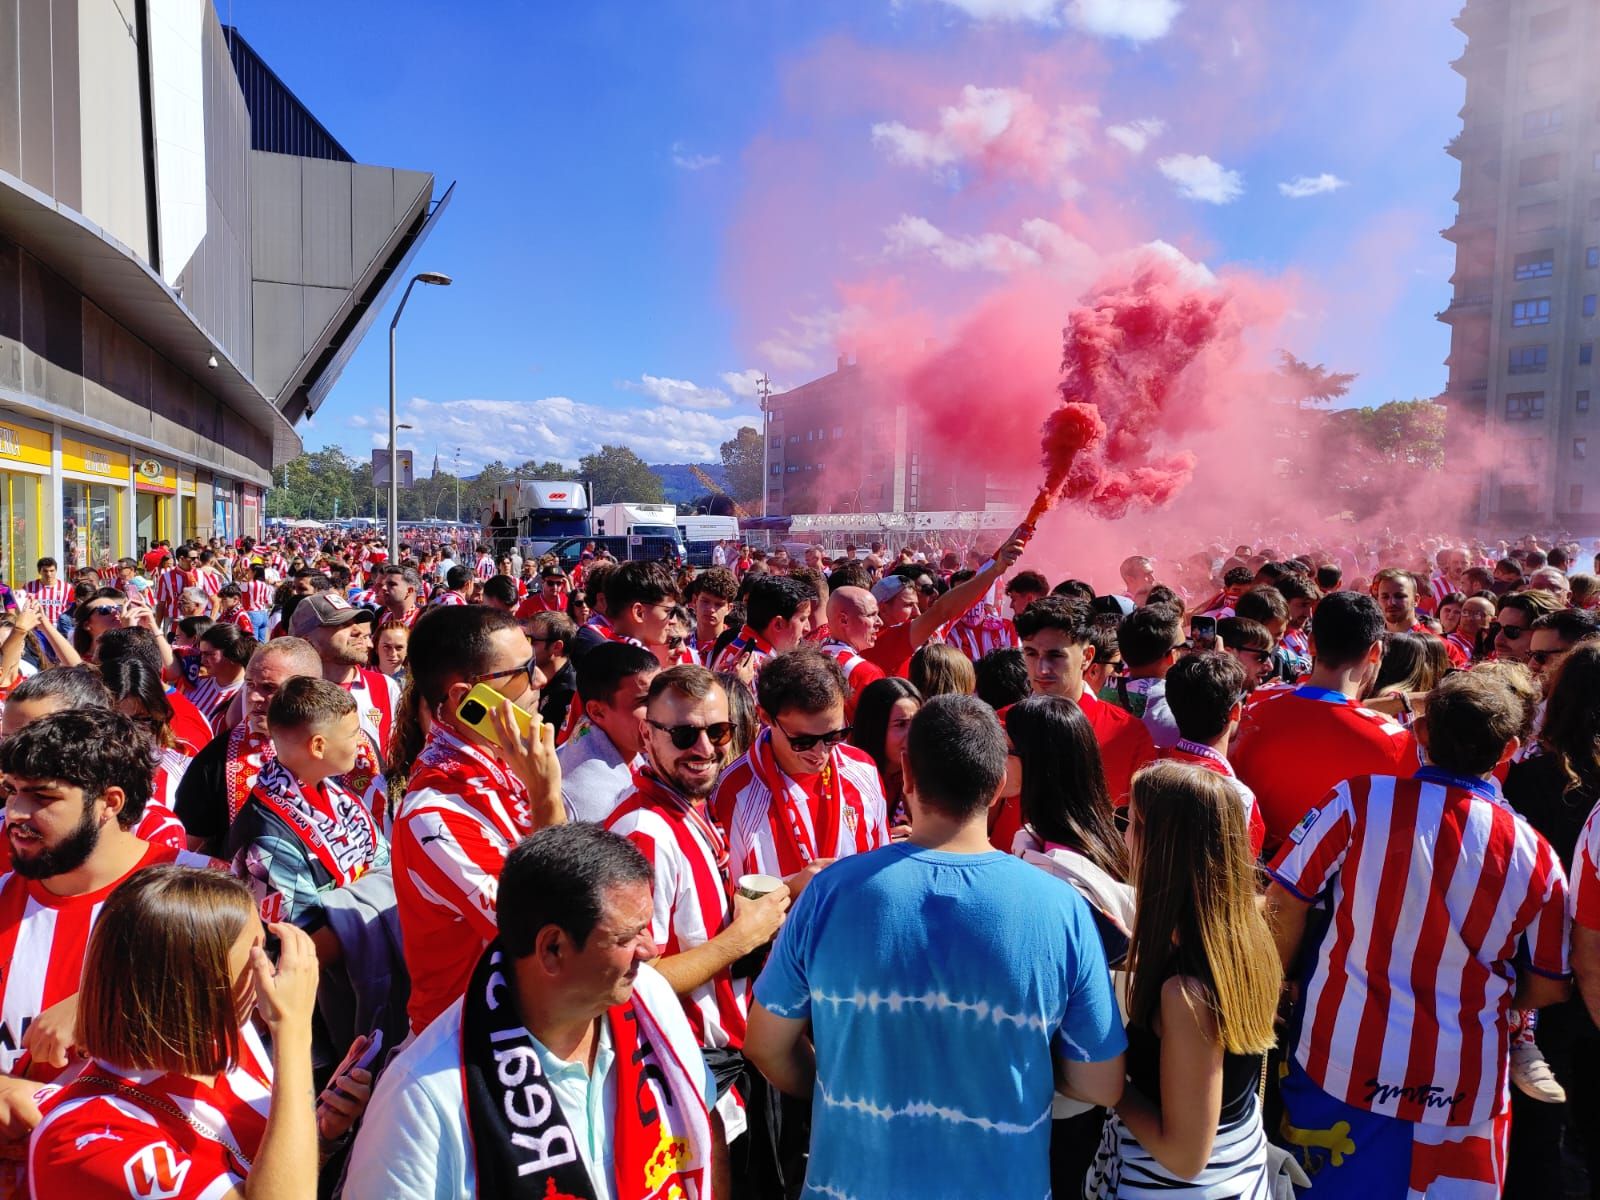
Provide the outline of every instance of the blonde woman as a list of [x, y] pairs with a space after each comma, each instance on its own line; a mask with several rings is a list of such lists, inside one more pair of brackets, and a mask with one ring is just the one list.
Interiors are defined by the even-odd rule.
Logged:
[[1275, 1044], [1273, 1022], [1283, 975], [1271, 932], [1256, 903], [1256, 871], [1243, 809], [1224, 776], [1178, 763], [1159, 763], [1140, 772], [1133, 781], [1128, 834], [1136, 912], [1128, 956], [1128, 1086], [1106, 1123], [1086, 1194], [1133, 1200], [1146, 1197], [1203, 1196], [1266, 1197], [1270, 1194], [1268, 1149], [1258, 1096], [1265, 1052]]

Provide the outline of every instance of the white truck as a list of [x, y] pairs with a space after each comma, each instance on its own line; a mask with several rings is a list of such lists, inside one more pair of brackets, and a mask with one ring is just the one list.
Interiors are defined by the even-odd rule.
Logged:
[[678, 538], [676, 506], [669, 504], [629, 503], [624, 502], [595, 507], [591, 512], [590, 532], [597, 536], [666, 536]]

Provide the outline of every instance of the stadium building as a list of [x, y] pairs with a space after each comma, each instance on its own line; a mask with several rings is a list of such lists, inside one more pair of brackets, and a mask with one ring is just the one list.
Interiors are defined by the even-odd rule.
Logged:
[[295, 423], [319, 407], [394, 283], [447, 204], [430, 173], [357, 163], [234, 29], [223, 28], [210, 0], [0, 0], [0, 232], [0, 578], [14, 585], [30, 577], [39, 556], [87, 566], [141, 551], [158, 539], [259, 534], [273, 468], [301, 452]]

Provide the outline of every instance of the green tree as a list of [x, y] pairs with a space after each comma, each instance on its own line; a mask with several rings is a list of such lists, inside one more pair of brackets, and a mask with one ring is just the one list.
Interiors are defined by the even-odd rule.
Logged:
[[1357, 377], [1354, 373], [1331, 372], [1321, 364], [1312, 365], [1299, 359], [1287, 351], [1280, 351], [1281, 363], [1278, 374], [1289, 400], [1299, 406], [1327, 404], [1346, 395]]
[[597, 505], [621, 502], [664, 503], [664, 492], [660, 477], [635, 453], [625, 446], [603, 445], [598, 452], [582, 457], [577, 474], [591, 485], [591, 500]]
[[763, 486], [764, 457], [762, 437], [754, 427], [741, 427], [733, 439], [723, 442], [720, 447], [721, 460], [725, 469], [728, 495], [741, 502], [759, 504]]
[[1446, 408], [1429, 400], [1414, 399], [1318, 414], [1322, 424], [1312, 440], [1325, 490], [1343, 496], [1344, 506], [1360, 519], [1375, 514], [1392, 494], [1409, 494], [1427, 475], [1441, 471], [1445, 463]]

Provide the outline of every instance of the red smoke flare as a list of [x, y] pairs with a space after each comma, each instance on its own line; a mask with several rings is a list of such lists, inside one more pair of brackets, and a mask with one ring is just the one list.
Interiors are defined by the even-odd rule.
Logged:
[[1190, 479], [1196, 461], [1188, 452], [1156, 453], [1157, 442], [1210, 426], [1222, 398], [1207, 392], [1207, 366], [1231, 360], [1238, 353], [1241, 324], [1225, 289], [1187, 284], [1171, 262], [1146, 260], [1129, 281], [1105, 287], [1090, 302], [1072, 311], [1065, 326], [1060, 406], [1045, 423], [1042, 451], [1046, 480], [1024, 523], [1030, 525], [1063, 498], [1074, 500], [1102, 518], [1119, 519], [1130, 511], [1166, 506]]

